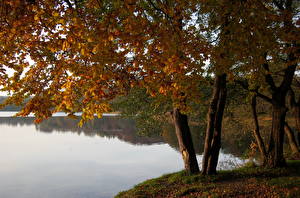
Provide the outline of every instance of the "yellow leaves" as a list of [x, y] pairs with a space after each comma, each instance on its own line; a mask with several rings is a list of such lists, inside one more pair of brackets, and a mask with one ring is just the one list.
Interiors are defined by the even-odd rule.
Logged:
[[48, 49], [53, 53], [54, 53], [58, 50], [53, 46], [49, 46]]
[[[119, 0], [120, 5], [116, 6], [122, 13], [114, 11], [108, 15], [104, 12], [99, 21], [99, 13], [92, 9], [85, 9], [85, 2], [79, 14], [74, 12], [59, 1], [39, 1], [39, 7], [34, 6], [29, 18], [28, 25], [32, 22], [33, 26], [28, 26], [29, 31], [19, 31], [19, 26], [27, 26], [27, 19], [19, 22], [15, 29], [10, 29], [6, 32], [27, 34], [26, 40], [27, 46], [20, 42], [20, 49], [29, 48], [35, 62], [46, 62], [49, 72], [36, 79], [37, 83], [31, 84], [27, 82], [35, 80], [37, 72], [31, 72], [24, 80], [24, 84], [37, 85], [27, 89], [33, 89], [38, 86], [40, 90], [48, 86], [49, 79], [55, 79], [55, 85], [49, 83], [53, 90], [49, 95], [56, 95], [57, 102], [55, 110], [60, 110], [68, 112], [83, 111], [83, 119], [91, 119], [96, 115], [101, 118], [103, 112], [107, 112], [110, 108], [102, 100], [113, 98], [117, 94], [124, 93], [124, 87], [128, 88], [129, 85], [133, 87], [143, 84], [148, 88], [152, 89], [149, 93], [153, 98], [159, 94], [170, 95], [181, 87], [172, 80], [180, 75], [181, 69], [185, 65], [172, 54], [178, 55], [177, 48], [181, 41], [175, 42], [172, 28], [167, 31], [169, 24], [158, 21], [153, 23], [146, 18], [141, 16], [140, 10], [132, 11], [123, 6], [124, 2]], [[131, 63], [125, 55], [133, 53], [137, 56], [136, 61]], [[135, 8], [136, 0], [126, 0], [125, 5]], [[58, 74], [58, 67], [61, 65], [64, 74]], [[15, 85], [16, 92], [20, 89]], [[136, 81], [144, 81], [144, 84]]]
[[11, 31], [12, 34], [15, 34], [16, 33], [16, 29], [14, 28], [12, 28]]
[[177, 90], [179, 90], [181, 88], [177, 83], [173, 83], [172, 86]]
[[79, 123], [79, 126], [81, 126], [83, 125], [85, 121], [89, 120], [94, 119], [95, 116], [99, 117], [97, 118], [102, 118], [103, 113], [106, 113], [111, 111], [110, 105], [106, 102], [103, 101], [103, 103], [95, 103], [95, 101], [92, 101], [85, 105], [85, 108], [83, 108], [82, 116], [81, 116], [82, 118]]
[[56, 48], [52, 47], [48, 47], [49, 50], [53, 53], [55, 53], [57, 51]]
[[55, 17], [58, 17], [60, 15], [59, 12], [55, 11], [51, 14]]
[[64, 40], [62, 47], [62, 50], [65, 51], [70, 47], [70, 45], [67, 40]]
[[96, 46], [92, 49], [92, 53], [95, 54], [97, 53], [98, 49], [98, 47]]
[[38, 21], [39, 20], [39, 16], [37, 15], [35, 15], [34, 18], [35, 21]]
[[87, 54], [86, 53], [86, 49], [85, 48], [81, 48], [80, 53], [82, 54], [80, 55], [86, 56]]
[[93, 42], [93, 38], [89, 37], [87, 39], [88, 42]]
[[114, 36], [112, 34], [110, 35], [109, 35], [108, 39], [109, 41], [113, 41], [114, 40]]
[[66, 21], [62, 18], [57, 21], [59, 24], [64, 24], [65, 22]]
[[164, 96], [167, 92], [167, 91], [166, 87], [162, 86], [159, 88], [159, 93], [163, 94]]
[[97, 44], [93, 46], [92, 52], [93, 54], [97, 54], [97, 53], [100, 49], [101, 45], [100, 47], [101, 44], [97, 43]]

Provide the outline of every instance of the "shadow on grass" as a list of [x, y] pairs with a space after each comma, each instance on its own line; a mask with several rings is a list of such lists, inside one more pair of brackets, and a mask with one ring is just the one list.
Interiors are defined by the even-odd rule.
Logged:
[[116, 197], [121, 198], [133, 197], [138, 198], [149, 197], [164, 197], [165, 194], [172, 192], [174, 197], [179, 197], [188, 195], [195, 192], [202, 192], [202, 196], [205, 197], [205, 193], [211, 196], [211, 191], [224, 183], [242, 182], [248, 179], [253, 179], [258, 182], [271, 186], [275, 186], [283, 188], [298, 188], [300, 185], [300, 160], [296, 161], [288, 161], [287, 167], [283, 168], [270, 169], [259, 167], [245, 167], [228, 171], [219, 171], [217, 175], [212, 175], [204, 176], [200, 174], [196, 175], [187, 175], [185, 171], [164, 175], [155, 179], [148, 180], [136, 186], [132, 189], [128, 191], [119, 193]]

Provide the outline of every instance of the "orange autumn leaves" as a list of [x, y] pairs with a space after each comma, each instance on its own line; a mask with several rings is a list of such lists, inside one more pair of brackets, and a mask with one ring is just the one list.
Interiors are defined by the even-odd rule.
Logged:
[[[257, 54], [262, 50], [275, 46], [273, 37], [262, 35], [263, 44], [258, 45], [254, 36], [252, 40], [247, 41], [242, 31], [242, 27], [248, 29], [251, 25], [250, 7], [258, 15], [257, 20], [265, 17], [264, 12], [259, 12], [258, 4], [246, 2], [245, 7], [249, 6], [249, 12], [240, 13], [235, 3], [228, 4], [224, 1], [218, 1], [219, 5], [213, 1], [186, 1], [174, 0], [166, 2], [162, 1], [132, 0], [101, 1], [91, 0], [83, 1], [55, 0], [30, 0], [19, 1], [8, 0], [1, 1], [0, 20], [0, 60], [3, 91], [11, 92], [12, 97], [8, 99], [7, 104], [13, 103], [21, 104], [24, 98], [32, 98], [33, 103], [28, 103], [19, 115], [26, 115], [31, 111], [42, 119], [49, 117], [53, 112], [62, 111], [72, 115], [76, 112], [83, 112], [84, 119], [89, 119], [95, 113], [100, 116], [102, 112], [109, 111], [109, 102], [117, 96], [126, 94], [131, 87], [136, 86], [146, 87], [150, 95], [154, 97], [160, 95], [170, 98], [176, 106], [188, 109], [184, 101], [194, 101], [199, 102], [199, 84], [205, 81], [204, 75], [215, 72], [216, 67], [228, 73], [229, 77], [233, 79], [235, 74], [241, 71], [255, 76], [252, 71], [260, 72], [255, 55], [250, 58], [251, 47], [259, 49]], [[230, 26], [232, 43], [224, 48], [217, 48], [215, 43], [209, 38], [207, 34], [218, 28], [223, 15], [218, 16], [209, 24], [201, 24], [197, 18], [197, 14], [200, 10], [200, 4], [205, 17], [206, 13], [221, 13], [225, 10], [229, 11], [234, 19], [243, 18], [248, 22], [239, 26]], [[243, 63], [239, 70], [230, 66], [238, 61]], [[212, 64], [219, 62], [217, 66], [208, 66], [205, 62], [210, 59]], [[218, 58], [223, 54], [228, 52], [229, 58]], [[8, 69], [14, 71], [13, 75], [6, 76]], [[47, 106], [33, 104], [38, 102], [47, 103]], [[33, 64], [28, 63], [29, 56]], [[261, 30], [254, 29], [254, 33]]]
[[[146, 2], [132, 1], [87, 1], [80, 4], [70, 1], [18, 1], [14, 3], [10, 1], [2, 2], [1, 21], [1, 61], [2, 65], [14, 71], [14, 75], [6, 78], [3, 91], [9, 91], [12, 95], [5, 104], [21, 104], [25, 98], [31, 98], [19, 115], [25, 116], [32, 112], [36, 114], [38, 121], [49, 117], [53, 112], [62, 111], [72, 115], [76, 112], [83, 112], [83, 119], [91, 119], [95, 113], [99, 116], [104, 112], [109, 111], [109, 101], [119, 95], [124, 95], [133, 86], [141, 86], [146, 87], [152, 96], [160, 94], [170, 97], [175, 101], [182, 96], [189, 97], [193, 96], [198, 83], [196, 79], [202, 71], [203, 61], [199, 61], [200, 54], [206, 51], [200, 36], [178, 27], [178, 20], [190, 19], [189, 13], [175, 14], [185, 6], [195, 6], [176, 1], [169, 7], [162, 4], [157, 4], [165, 13], [165, 17]], [[34, 64], [28, 64], [29, 56]]]

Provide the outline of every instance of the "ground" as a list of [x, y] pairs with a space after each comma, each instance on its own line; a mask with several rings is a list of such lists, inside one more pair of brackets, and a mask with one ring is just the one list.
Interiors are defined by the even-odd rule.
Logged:
[[216, 176], [205, 176], [199, 175], [187, 176], [184, 171], [166, 175], [156, 179], [152, 179], [144, 182], [127, 191], [119, 193], [115, 198], [173, 198], [178, 197], [182, 198], [209, 197], [213, 198], [222, 197], [238, 197], [243, 198], [247, 197], [266, 198], [288, 197], [295, 198], [300, 197], [300, 160], [288, 161], [288, 165], [286, 168], [270, 169], [266, 169], [259, 167], [245, 167], [230, 171], [220, 171]]

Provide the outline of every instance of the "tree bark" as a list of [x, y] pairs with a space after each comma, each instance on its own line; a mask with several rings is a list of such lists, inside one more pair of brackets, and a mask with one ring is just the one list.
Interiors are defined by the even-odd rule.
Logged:
[[194, 174], [199, 173], [199, 168], [195, 152], [193, 145], [192, 138], [189, 127], [188, 123], [188, 119], [187, 115], [183, 114], [176, 108], [174, 108], [172, 114], [173, 119], [175, 127], [176, 135], [178, 140], [179, 148], [183, 158], [185, 169], [186, 170], [188, 174]]
[[251, 100], [251, 104], [252, 114], [254, 120], [255, 128], [253, 132], [255, 138], [259, 149], [260, 151], [261, 156], [262, 160], [262, 164], [265, 164], [267, 156], [267, 154], [265, 146], [262, 138], [260, 132], [259, 124], [258, 119], [256, 108], [256, 95], [254, 95]]
[[215, 117], [217, 109], [217, 105], [219, 100], [220, 84], [220, 77], [218, 76], [216, 76], [214, 82], [214, 86], [213, 93], [212, 95], [210, 104], [207, 115], [207, 124], [205, 140], [204, 145], [204, 150], [202, 162], [202, 174], [207, 174], [207, 170], [209, 158], [211, 154], [211, 142], [213, 137], [214, 129]]
[[[285, 100], [292, 83], [297, 65], [297, 60], [295, 52], [298, 53], [299, 49], [297, 46], [297, 40], [287, 41], [285, 49], [290, 52], [287, 55], [287, 62], [288, 64], [284, 71], [283, 79], [279, 86], [276, 86], [274, 81], [270, 73], [266, 74], [265, 77], [266, 81], [271, 88], [272, 98], [272, 110], [273, 108], [272, 117], [272, 128], [268, 152], [267, 166], [272, 168], [286, 166], [285, 160], [283, 156], [283, 149], [284, 131], [285, 119], [287, 110]], [[283, 28], [285, 33], [288, 34], [294, 28], [292, 16], [293, 9], [292, 6], [292, 0], [283, 1], [285, 6], [279, 11], [283, 13]], [[269, 72], [269, 68], [267, 60], [263, 67]], [[297, 51], [293, 50], [297, 48]]]
[[220, 95], [217, 108], [217, 111], [215, 119], [215, 123], [214, 132], [211, 149], [211, 153], [208, 164], [208, 168], [207, 173], [210, 174], [216, 174], [216, 170], [218, 162], [220, 147], [221, 149], [221, 137], [222, 125], [223, 115], [225, 107], [227, 94], [226, 83], [226, 75], [222, 75], [221, 80], [220, 91]]
[[272, 105], [273, 110], [272, 113], [272, 126], [270, 139], [268, 151], [268, 157], [267, 159], [266, 166], [272, 168], [278, 167], [282, 167], [286, 165], [285, 160], [283, 154], [284, 131], [285, 119], [287, 110], [285, 106], [285, 103], [278, 104], [278, 101], [274, 101]]
[[294, 134], [291, 128], [288, 124], [289, 123], [285, 122], [285, 134], [287, 135], [289, 142], [290, 147], [293, 154], [295, 154], [299, 153], [299, 148], [298, 148]]
[[[298, 145], [300, 145], [300, 94], [297, 102], [296, 99], [295, 94], [292, 88], [290, 88], [288, 96], [288, 100], [289, 108], [291, 109], [294, 116], [293, 115], [296, 125], [296, 129]], [[299, 82], [299, 86], [300, 88], [300, 84]]]
[[204, 150], [202, 164], [202, 174], [206, 175], [207, 174], [215, 174], [218, 161], [219, 153], [221, 146], [221, 137], [222, 121], [226, 100], [226, 75], [222, 74], [215, 77], [214, 86], [213, 92], [209, 108], [207, 116], [207, 125], [205, 141], [204, 146]]
[[294, 117], [296, 125], [297, 137], [299, 147], [300, 145], [300, 98], [299, 96], [299, 100], [298, 102], [294, 108]]

